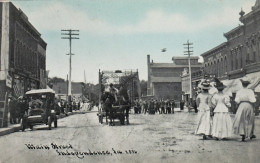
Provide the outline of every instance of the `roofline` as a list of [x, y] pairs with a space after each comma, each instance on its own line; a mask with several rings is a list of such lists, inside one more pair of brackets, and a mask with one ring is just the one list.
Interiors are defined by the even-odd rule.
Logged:
[[[154, 63], [152, 64], [150, 65], [152, 69], [153, 68], [184, 68], [188, 67], [188, 63], [187, 65], [177, 65], [172, 63], [172, 65], [169, 64], [169, 66], [160, 66], [158, 67], [154, 65], [153, 64], [157, 64], [158, 63]], [[195, 65], [191, 65], [191, 67], [201, 67], [204, 65], [202, 64], [199, 64]], [[158, 64], [162, 64], [164, 63], [160, 63]]]
[[[178, 59], [176, 60], [181, 59], [188, 59], [188, 56], [175, 56], [171, 58], [173, 59], [171, 60], [175, 60]], [[199, 56], [190, 56], [191, 59], [199, 59]]]
[[238, 24], [240, 25], [227, 32], [223, 34], [226, 38], [231, 34], [237, 31], [243, 27], [245, 25], [242, 25]]
[[[11, 1], [9, 2], [7, 3], [9, 3], [13, 6], [14, 6], [16, 10], [17, 10], [20, 15], [19, 15], [22, 20], [24, 20], [24, 22], [30, 26], [35, 33], [36, 31], [36, 35], [37, 33], [40, 37], [41, 35], [41, 33], [31, 24], [27, 15], [23, 12], [21, 8], [17, 8]], [[27, 18], [25, 18], [21, 15], [23, 15]]]
[[222, 43], [219, 45], [201, 54], [200, 56], [204, 57], [205, 56], [213, 51], [217, 50], [218, 49], [222, 48], [227, 45], [227, 42], [223, 42], [225, 43]]

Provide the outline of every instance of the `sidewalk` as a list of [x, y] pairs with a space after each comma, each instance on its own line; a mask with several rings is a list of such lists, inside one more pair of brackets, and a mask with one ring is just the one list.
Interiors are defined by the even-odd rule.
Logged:
[[[13, 124], [9, 125], [10, 126], [4, 128], [0, 128], [0, 136], [6, 135], [14, 132], [18, 132], [20, 129], [20, 124]], [[70, 112], [68, 113], [67, 116], [64, 114], [62, 114], [58, 115], [58, 119], [60, 119], [71, 115], [78, 114], [84, 114], [88, 112], [89, 111], [76, 110], [78, 111]]]

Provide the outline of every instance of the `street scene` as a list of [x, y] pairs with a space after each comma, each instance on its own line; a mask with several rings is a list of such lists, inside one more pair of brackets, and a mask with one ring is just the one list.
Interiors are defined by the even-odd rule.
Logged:
[[[166, 114], [158, 114], [154, 115], [142, 114], [135, 114], [130, 116], [131, 120], [131, 125], [125, 126], [120, 126], [119, 123], [113, 127], [106, 125], [100, 125], [97, 120], [95, 111], [90, 113], [73, 115], [69, 117], [59, 120], [59, 128], [49, 131], [46, 126], [38, 126], [33, 132], [29, 129], [24, 132], [18, 132], [1, 137], [0, 142], [5, 148], [5, 154], [1, 156], [1, 162], [95, 162], [205, 162], [209, 161], [214, 162], [258, 162], [260, 156], [253, 152], [259, 150], [259, 141], [256, 139], [250, 142], [242, 143], [239, 141], [239, 137], [235, 137], [229, 140], [223, 141], [217, 141], [213, 139], [206, 140], [194, 135], [194, 129], [196, 125], [196, 113], [178, 112], [170, 115]], [[58, 152], [68, 152], [86, 152], [90, 154], [74, 155], [61, 154]], [[110, 154], [102, 154], [90, 155], [91, 152], [101, 152], [106, 150]], [[58, 146], [72, 146], [69, 148], [52, 148], [52, 143]], [[260, 128], [260, 119], [256, 119], [256, 128]], [[42, 146], [47, 146], [51, 149], [41, 149]], [[256, 130], [256, 135], [260, 134], [259, 130]], [[39, 147], [40, 149], [33, 149], [33, 147]], [[122, 154], [115, 154], [114, 151], [118, 152]]]
[[152, 162], [192, 162], [257, 163], [260, 159], [258, 152], [260, 147], [260, 0], [237, 0], [221, 1], [187, 0], [144, 0], [136, 1], [102, 0], [98, 1], [84, 0], [0, 0], [0, 64], [0, 163], [91, 162]]

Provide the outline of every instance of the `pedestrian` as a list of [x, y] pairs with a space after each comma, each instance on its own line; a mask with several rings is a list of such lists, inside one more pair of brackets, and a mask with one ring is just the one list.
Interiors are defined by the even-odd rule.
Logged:
[[149, 103], [149, 114], [155, 114], [155, 107], [153, 98], [152, 98]]
[[242, 136], [242, 141], [245, 141], [245, 138], [251, 138], [249, 139], [256, 138], [256, 137], [254, 134], [255, 121], [253, 104], [257, 101], [256, 100], [254, 92], [250, 89], [247, 88], [247, 87], [250, 83], [249, 79], [247, 77], [243, 77], [241, 80], [241, 81], [243, 88], [244, 89], [241, 89], [237, 92], [235, 100], [236, 103], [239, 104], [238, 109], [236, 113], [233, 125], [233, 132], [234, 134]]
[[77, 111], [78, 110], [80, 110], [81, 106], [81, 101], [78, 101]]
[[169, 99], [167, 99], [166, 104], [166, 114], [171, 114], [171, 103]]
[[136, 100], [134, 100], [134, 113], [137, 114], [138, 114], [138, 101]]
[[198, 135], [202, 135], [203, 137], [203, 139], [207, 139], [207, 136], [211, 136], [212, 119], [210, 115], [210, 109], [208, 103], [210, 102], [208, 101], [209, 95], [208, 91], [210, 87], [210, 83], [208, 81], [204, 81], [203, 83], [202, 81], [201, 87], [203, 91], [197, 97], [196, 101], [198, 106], [199, 114], [199, 119], [197, 127], [195, 131], [195, 134]]
[[165, 114], [165, 102], [162, 98], [161, 101], [161, 114]]
[[229, 114], [229, 107], [231, 107], [230, 99], [229, 96], [224, 94], [223, 91], [225, 87], [225, 86], [222, 82], [218, 81], [215, 86], [219, 92], [214, 95], [213, 96], [211, 100], [211, 104], [214, 109], [213, 113], [214, 113], [213, 119], [212, 132], [212, 136], [216, 138], [217, 140], [221, 139], [223, 140], [232, 136], [232, 122], [231, 118]]
[[28, 108], [25, 98], [22, 96], [21, 95], [18, 99], [18, 101], [17, 106], [18, 104], [17, 111], [18, 111], [17, 114], [18, 122], [19, 124], [24, 115], [28, 110]]
[[197, 104], [196, 105], [196, 100], [192, 100], [192, 105], [195, 111], [195, 113], [198, 113]]
[[144, 114], [146, 114], [148, 110], [148, 104], [149, 106], [148, 101], [149, 100], [145, 100], [144, 103]]
[[64, 114], [64, 108], [65, 104], [64, 106], [64, 100], [61, 99], [60, 103], [61, 109], [61, 113]]
[[10, 119], [10, 124], [15, 124], [17, 123], [16, 119], [17, 121], [17, 101], [14, 96], [10, 95], [9, 96], [9, 105]]
[[180, 110], [184, 110], [184, 104], [185, 104], [184, 100], [181, 100], [180, 103]]
[[174, 109], [176, 105], [174, 100], [173, 98], [171, 102], [172, 114], [174, 114]]

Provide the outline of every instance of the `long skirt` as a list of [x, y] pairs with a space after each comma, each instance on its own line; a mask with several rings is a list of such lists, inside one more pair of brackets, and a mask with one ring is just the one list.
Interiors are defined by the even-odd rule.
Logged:
[[237, 135], [245, 135], [246, 139], [248, 137], [251, 137], [254, 133], [255, 119], [254, 115], [254, 111], [253, 107], [250, 103], [246, 102], [241, 102], [239, 106], [236, 114], [235, 117], [233, 125], [233, 133]]
[[228, 112], [217, 112], [215, 113], [214, 113], [212, 129], [212, 136], [216, 137], [221, 139], [231, 137], [232, 135], [232, 121], [230, 116]]
[[211, 135], [212, 127], [212, 119], [210, 115], [210, 111], [200, 111], [198, 115], [199, 117], [197, 128], [196, 127], [195, 134], [198, 135]]

